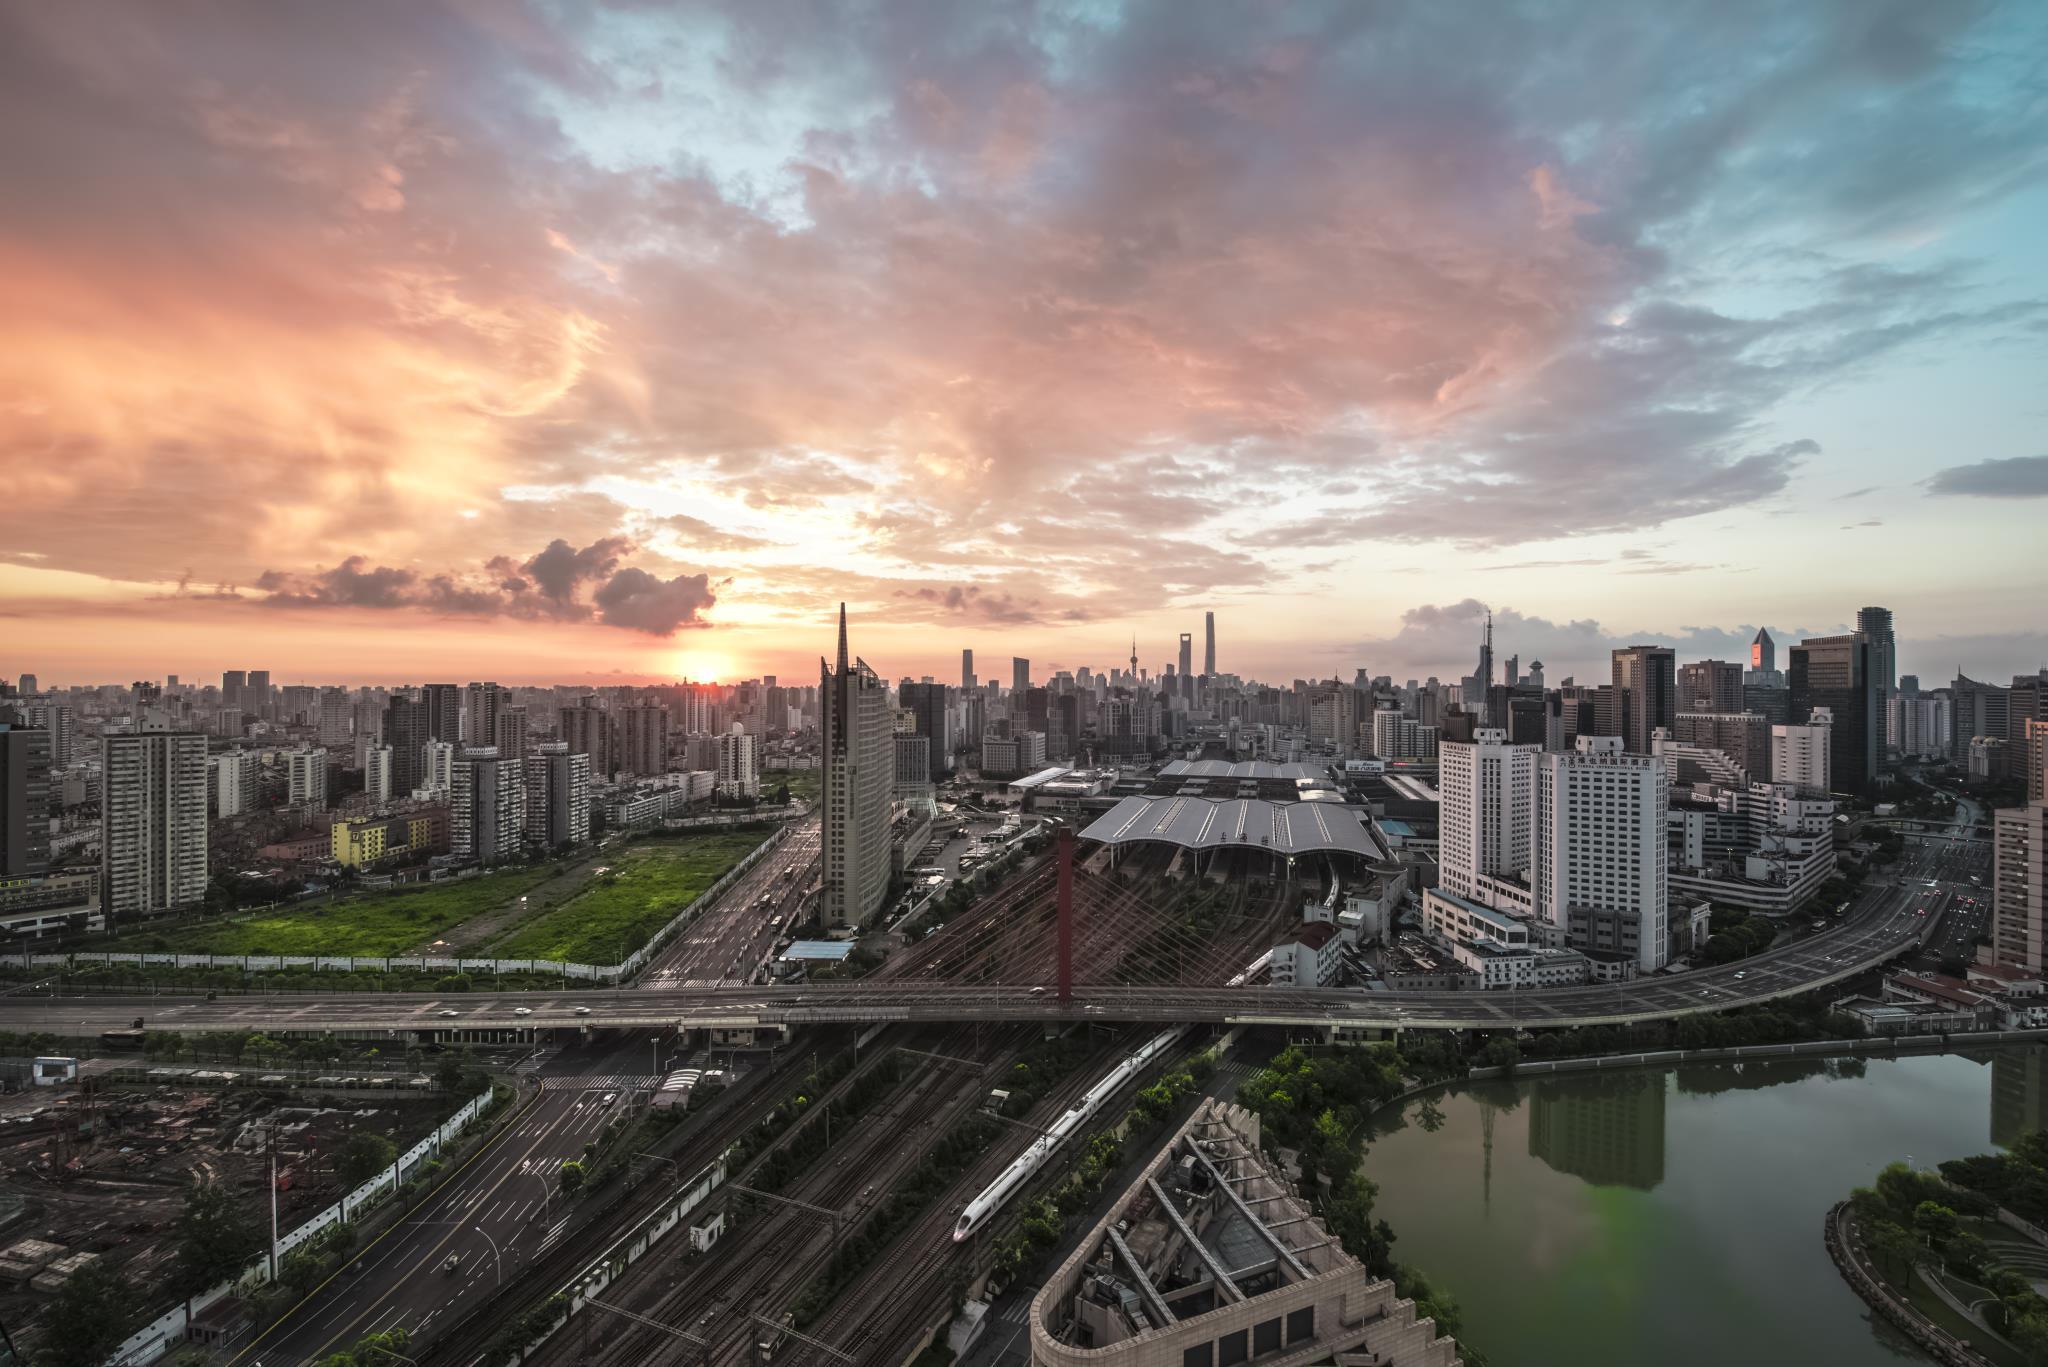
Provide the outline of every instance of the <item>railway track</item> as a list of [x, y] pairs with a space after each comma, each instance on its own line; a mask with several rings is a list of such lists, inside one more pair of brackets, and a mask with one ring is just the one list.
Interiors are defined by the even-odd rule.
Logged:
[[[759, 1328], [750, 1316], [776, 1312], [829, 1263], [835, 1251], [834, 1237], [815, 1212], [765, 1202], [731, 1227], [717, 1254], [682, 1266], [660, 1255], [647, 1258], [606, 1292], [606, 1301], [705, 1340], [699, 1345], [616, 1319], [601, 1326], [595, 1318], [569, 1329], [541, 1356], [546, 1363], [617, 1367], [640, 1362], [737, 1363], [745, 1361]], [[988, 1071], [1014, 1050], [1022, 1032], [1005, 1031], [1002, 1038], [977, 1047], [967, 1056], [972, 1068], [952, 1068], [915, 1061], [877, 1112], [864, 1114], [851, 1137], [797, 1175], [777, 1195], [819, 1207], [855, 1206], [846, 1228], [851, 1228], [920, 1162], [920, 1143], [907, 1141], [921, 1133], [934, 1139], [972, 1109], [986, 1092]], [[744, 1185], [770, 1154], [765, 1153], [727, 1183]], [[960, 1041], [950, 1037], [937, 1042], [959, 1048]], [[755, 1202], [737, 1193], [730, 1200]]]
[[[588, 1265], [595, 1250], [603, 1248], [645, 1218], [668, 1192], [659, 1186], [651, 1195], [644, 1182], [623, 1186], [609, 1205], [523, 1268], [491, 1304], [435, 1333], [418, 1356], [424, 1364], [473, 1364], [513, 1312], [538, 1303], [557, 1292]], [[758, 1081], [726, 1093], [704, 1129], [685, 1138], [672, 1158], [679, 1169], [693, 1174], [709, 1164], [756, 1125], [770, 1098], [780, 1100], [815, 1067], [827, 1065], [853, 1046], [850, 1035], [826, 1050], [793, 1052], [776, 1061]]]
[[[1031, 1139], [1022, 1128], [1014, 1130], [1015, 1142], [994, 1147], [944, 1191], [875, 1261], [868, 1271], [842, 1289], [827, 1312], [804, 1331], [864, 1364], [902, 1362], [949, 1301], [956, 1265], [991, 1238], [994, 1226], [978, 1235], [975, 1243], [964, 1248], [952, 1240], [952, 1226], [961, 1207], [1003, 1172]], [[1115, 1060], [1127, 1052], [1134, 1037], [1126, 1033], [1093, 1053], [1022, 1118], [1025, 1126], [1044, 1129], [1078, 1101]], [[787, 1363], [834, 1367], [838, 1360], [799, 1344], [787, 1350]], [[1013, 1212], [1063, 1174], [1057, 1166], [1030, 1185], [1010, 1205]]]

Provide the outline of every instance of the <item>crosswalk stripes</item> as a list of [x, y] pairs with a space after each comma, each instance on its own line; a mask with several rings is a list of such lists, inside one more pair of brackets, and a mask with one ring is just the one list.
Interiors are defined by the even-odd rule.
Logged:
[[550, 1225], [539, 1244], [536, 1253], [545, 1252], [562, 1237], [570, 1218], [565, 1214]]
[[646, 1090], [658, 1085], [661, 1075], [625, 1074], [605, 1074], [577, 1076], [552, 1076], [541, 1079], [543, 1091], [615, 1091]]

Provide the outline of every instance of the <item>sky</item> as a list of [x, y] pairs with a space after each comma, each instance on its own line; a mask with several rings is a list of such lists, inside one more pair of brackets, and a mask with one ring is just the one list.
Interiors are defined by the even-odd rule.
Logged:
[[954, 678], [969, 647], [987, 678], [1122, 661], [1160, 668], [1216, 612], [1219, 670], [1263, 678], [1469, 672], [1484, 612], [1495, 613], [1497, 654], [1597, 677], [1611, 645], [1650, 640], [1733, 659], [1762, 624], [1782, 642], [1842, 628], [1865, 603], [1894, 609], [1903, 671], [1996, 678], [2048, 664], [2041, 539], [2048, 472], [2048, 5], [1848, 1], [1798, 4], [907, 4], [81, 3], [0, 8], [0, 673], [82, 683], [268, 667], [280, 683], [808, 678], [846, 600], [857, 650], [884, 674]]

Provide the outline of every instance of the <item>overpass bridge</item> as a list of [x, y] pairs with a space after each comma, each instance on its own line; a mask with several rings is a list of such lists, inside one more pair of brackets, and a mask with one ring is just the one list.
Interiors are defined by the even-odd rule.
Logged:
[[254, 1030], [268, 1034], [385, 1033], [394, 1038], [426, 1039], [484, 1031], [544, 1031], [592, 1027], [754, 1029], [875, 1022], [1074, 1021], [1264, 1025], [1332, 1031], [1545, 1028], [1629, 1023], [1717, 1011], [1794, 995], [1854, 977], [1922, 945], [1939, 919], [1939, 897], [1921, 886], [1896, 883], [1867, 889], [1857, 908], [1831, 930], [1726, 966], [1625, 983], [1527, 991], [1379, 991], [1269, 987], [1074, 985], [1065, 1000], [1054, 986], [889, 980], [782, 986], [731, 985], [575, 991], [238, 996], [211, 1001], [193, 997], [100, 995], [54, 996], [30, 990], [0, 997], [0, 1030], [90, 1034], [129, 1027], [139, 1014], [151, 1029], [190, 1032]]

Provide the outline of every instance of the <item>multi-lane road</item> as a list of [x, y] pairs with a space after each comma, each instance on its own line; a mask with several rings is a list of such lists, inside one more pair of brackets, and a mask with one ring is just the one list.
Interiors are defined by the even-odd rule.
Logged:
[[638, 979], [643, 986], [700, 986], [749, 981], [769, 953], [777, 936], [801, 915], [806, 892], [815, 876], [820, 852], [820, 819], [814, 815], [794, 824], [777, 846], [734, 882], [654, 959]]
[[[343, 997], [232, 997], [213, 1002], [157, 997], [147, 1014], [150, 1028], [189, 1031], [259, 1029], [267, 1032], [388, 1031], [397, 1037], [513, 1027], [543, 1030], [588, 1026], [647, 1028], [828, 1024], [838, 1022], [1082, 1019], [1361, 1028], [1487, 1028], [1600, 1024], [1671, 1017], [1781, 997], [1847, 979], [1921, 945], [1935, 918], [1920, 915], [1915, 895], [1929, 879], [1874, 880], [1832, 928], [1726, 966], [1617, 984], [1518, 992], [1316, 990], [1279, 987], [1077, 986], [1070, 1002], [1059, 1002], [1047, 988], [890, 980], [784, 986], [742, 984], [660, 985], [610, 991], [501, 993], [485, 995], [361, 994]], [[0, 998], [0, 1028], [39, 1029], [55, 1012], [91, 1031], [126, 1026], [137, 1010], [134, 998], [38, 998]]]
[[523, 1080], [516, 1119], [469, 1158], [438, 1192], [387, 1230], [336, 1275], [232, 1359], [243, 1366], [317, 1362], [368, 1334], [401, 1327], [416, 1337], [455, 1321], [491, 1296], [525, 1264], [569, 1234], [576, 1208], [555, 1193], [562, 1162], [578, 1157], [604, 1124], [626, 1106], [630, 1087], [648, 1088], [653, 1057], [643, 1038], [611, 1039], [599, 1046], [566, 1050]]

